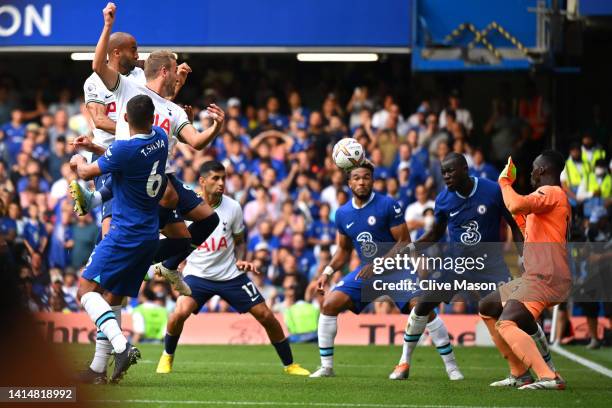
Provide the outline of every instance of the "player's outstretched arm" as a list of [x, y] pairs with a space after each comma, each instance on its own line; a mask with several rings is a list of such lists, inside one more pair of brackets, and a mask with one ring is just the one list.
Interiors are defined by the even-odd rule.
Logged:
[[77, 154], [72, 157], [70, 161], [71, 168], [76, 172], [78, 177], [84, 180], [90, 180], [97, 176], [101, 175], [102, 171], [98, 165], [97, 161], [90, 164], [87, 163], [83, 156]]
[[95, 102], [90, 102], [86, 104], [86, 108], [92, 119], [96, 128], [107, 132], [111, 134], [115, 134], [116, 128], [116, 123], [107, 116], [106, 111], [106, 106], [103, 104]]
[[336, 271], [341, 269], [345, 265], [349, 258], [353, 249], [352, 243], [349, 237], [337, 231], [336, 238], [337, 248], [330, 262], [323, 270], [323, 271], [317, 280], [317, 289], [320, 293], [324, 293], [325, 287], [330, 278]]
[[214, 139], [222, 129], [225, 115], [223, 110], [214, 104], [207, 107], [207, 111], [211, 116], [213, 120], [213, 125], [201, 132], [199, 132], [190, 124], [183, 127], [180, 131], [179, 135], [179, 140], [189, 145], [197, 150], [201, 150], [211, 144]]
[[107, 65], [106, 60], [109, 40], [116, 13], [116, 7], [114, 3], [109, 2], [103, 10], [104, 22], [104, 26], [95, 49], [95, 55], [92, 64], [92, 69], [100, 78], [105, 85], [110, 90], [114, 90], [117, 86], [119, 79], [119, 73]]
[[74, 140], [71, 144], [77, 149], [82, 149], [96, 154], [100, 156], [104, 154], [106, 150], [105, 148], [94, 143], [90, 137], [86, 135], [81, 135], [74, 139]]

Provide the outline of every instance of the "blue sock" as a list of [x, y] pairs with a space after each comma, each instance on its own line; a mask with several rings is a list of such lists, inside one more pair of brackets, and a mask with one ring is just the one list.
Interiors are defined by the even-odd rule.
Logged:
[[164, 349], [166, 353], [167, 354], [172, 355], [175, 353], [178, 343], [180, 336], [180, 335], [173, 336], [168, 334], [166, 334], [164, 340]]
[[198, 247], [209, 237], [219, 224], [219, 217], [216, 212], [202, 220], [194, 222], [188, 228], [191, 235], [191, 247], [169, 258], [162, 263], [167, 269], [176, 270], [180, 264], [182, 262]]
[[289, 343], [288, 338], [286, 338], [282, 341], [277, 343], [272, 343], [275, 348], [277, 353], [281, 360], [284, 366], [288, 366], [293, 364], [293, 358], [291, 349]]
[[169, 220], [171, 215], [174, 210], [170, 208], [162, 207], [161, 204], [158, 208], [159, 228], [161, 231], [167, 224]]

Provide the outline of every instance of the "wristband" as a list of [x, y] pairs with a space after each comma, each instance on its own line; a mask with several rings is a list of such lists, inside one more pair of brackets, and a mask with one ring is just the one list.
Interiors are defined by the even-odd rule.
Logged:
[[329, 265], [327, 265], [323, 270], [322, 274], [329, 276], [333, 275], [334, 271], [334, 269]]

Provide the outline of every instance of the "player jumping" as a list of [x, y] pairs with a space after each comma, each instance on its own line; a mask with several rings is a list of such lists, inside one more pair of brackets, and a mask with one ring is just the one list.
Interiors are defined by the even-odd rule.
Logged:
[[[155, 106], [155, 123], [168, 134], [171, 152], [178, 139], [197, 149], [202, 149], [210, 143], [222, 128], [225, 113], [214, 104], [206, 108], [213, 119], [213, 126], [199, 133], [190, 122], [184, 110], [166, 98], [174, 95], [177, 78], [177, 70], [176, 57], [170, 51], [157, 51], [152, 53], [146, 61], [144, 69], [146, 80], [146, 86], [142, 86], [128, 78], [122, 76], [105, 62], [105, 55], [116, 12], [116, 6], [109, 2], [103, 11], [104, 19], [104, 26], [98, 42], [92, 67], [107, 88], [116, 96], [117, 114], [116, 139], [122, 139], [126, 133], [126, 124], [124, 116], [126, 101], [135, 95], [142, 94], [150, 96]], [[190, 289], [184, 283], [177, 271], [178, 265], [213, 232], [219, 222], [219, 218], [209, 205], [203, 202], [194, 191], [187, 188], [174, 176], [175, 170], [168, 160], [165, 170], [169, 181], [160, 204], [160, 221], [163, 234], [170, 238], [188, 240], [190, 244], [186, 249], [183, 244], [177, 247], [173, 255], [155, 266], [157, 272], [170, 281], [180, 294], [190, 294]], [[166, 224], [175, 207], [181, 216], [193, 222], [188, 229], [181, 219]], [[79, 197], [84, 208], [91, 208], [93, 195], [85, 191], [80, 191]]]
[[218, 295], [225, 300], [235, 309], [241, 313], [249, 312], [265, 329], [285, 368], [285, 372], [292, 375], [309, 375], [309, 372], [294, 362], [290, 345], [281, 325], [266, 304], [263, 297], [244, 272], [261, 273], [249, 262], [244, 261], [246, 250], [242, 210], [239, 203], [224, 194], [226, 173], [223, 165], [216, 161], [210, 161], [203, 164], [200, 170], [200, 181], [205, 201], [215, 209], [221, 221], [208, 240], [189, 256], [183, 272], [184, 278], [192, 290], [191, 296], [179, 296], [174, 312], [169, 316], [164, 344], [164, 351], [160, 358], [156, 373], [171, 373], [176, 348], [185, 322], [192, 314], [196, 314], [211, 297]]
[[[571, 209], [568, 199], [561, 186], [560, 175], [565, 165], [563, 156], [559, 152], [549, 150], [544, 152], [534, 160], [531, 175], [531, 184], [537, 190], [526, 196], [520, 195], [513, 190], [512, 185], [516, 177], [516, 169], [510, 157], [499, 179], [504, 201], [511, 213], [517, 216], [526, 216], [524, 256], [525, 271], [521, 277], [510, 282], [480, 301], [480, 313], [500, 353], [507, 359], [510, 369], [510, 376], [506, 379], [492, 383], [491, 386], [509, 386], [521, 389], [544, 389], [563, 390], [567, 385], [546, 358], [550, 354], [542, 330], [536, 322], [543, 310], [566, 300], [571, 288], [571, 276], [567, 260], [566, 244], [570, 229]], [[529, 369], [534, 371], [538, 378], [535, 382]]]
[[[329, 265], [326, 266], [318, 280], [318, 289], [321, 293], [334, 272], [341, 269], [346, 263], [353, 249], [357, 250], [362, 264], [341, 280], [332, 291], [327, 294], [324, 299], [318, 325], [318, 340], [322, 366], [310, 377], [330, 377], [335, 375], [333, 368], [334, 341], [337, 330], [337, 315], [347, 309], [358, 314], [370, 303], [362, 300], [363, 279], [356, 279], [363, 266], [368, 263], [371, 256], [364, 254], [364, 247], [376, 247], [377, 243], [387, 243], [396, 242], [402, 246], [410, 241], [408, 229], [403, 219], [401, 207], [389, 197], [373, 192], [373, 166], [367, 161], [349, 171], [348, 184], [353, 194], [353, 199], [337, 210], [336, 219], [338, 248]], [[463, 378], [455, 362], [447, 330], [441, 319], [433, 313], [428, 327], [435, 344], [444, 348], [445, 352], [443, 358], [449, 377], [453, 380]], [[404, 314], [410, 309], [410, 303], [395, 302]]]
[[[115, 196], [113, 203], [113, 217], [110, 230], [92, 253], [79, 281], [78, 295], [82, 305], [98, 329], [97, 338], [109, 340], [115, 355], [115, 368], [110, 380], [116, 382], [140, 356], [138, 349], [129, 344], [121, 330], [121, 304], [125, 296], [137, 297], [143, 277], [149, 268], [158, 245], [159, 236], [157, 207], [167, 181], [163, 171], [168, 154], [168, 138], [163, 130], [152, 126], [154, 119], [154, 106], [151, 98], [145, 95], [138, 95], [128, 101], [126, 109], [130, 138], [113, 142], [102, 157], [89, 165], [81, 155], [74, 155], [70, 162], [80, 178], [88, 180], [106, 173], [112, 173]], [[92, 376], [100, 375], [92, 370]]]

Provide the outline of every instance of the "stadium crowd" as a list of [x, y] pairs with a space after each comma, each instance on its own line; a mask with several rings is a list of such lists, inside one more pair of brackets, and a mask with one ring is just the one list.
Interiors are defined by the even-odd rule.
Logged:
[[[343, 173], [335, 167], [330, 154], [332, 146], [343, 137], [353, 136], [363, 145], [375, 167], [375, 190], [395, 198], [405, 210], [405, 219], [413, 240], [432, 227], [435, 195], [445, 186], [440, 173], [440, 161], [450, 150], [465, 155], [473, 175], [496, 180], [502, 163], [512, 154], [521, 172], [518, 189], [528, 190], [528, 172], [532, 157], [543, 148], [551, 127], [546, 99], [534, 92], [513, 103], [500, 99], [492, 100], [489, 118], [474, 118], [457, 91], [421, 101], [412, 112], [402, 111], [392, 93], [373, 92], [366, 86], [355, 87], [350, 97], [341, 99], [336, 93], [322, 94], [318, 104], [305, 106], [299, 89], [280, 94], [267, 90], [258, 93], [255, 104], [210, 87], [193, 107], [195, 128], [209, 127], [209, 118], [198, 108], [214, 101], [225, 109], [227, 117], [225, 129], [209, 148], [199, 152], [179, 143], [174, 156], [182, 181], [197, 190], [200, 164], [214, 157], [224, 163], [227, 170], [226, 193], [242, 203], [248, 234], [248, 257], [265, 273], [251, 276], [274, 311], [283, 312], [302, 301], [317, 306], [319, 301], [314, 282], [333, 254], [335, 234], [334, 218], [337, 208], [351, 199]], [[67, 162], [75, 152], [71, 142], [78, 135], [90, 133], [92, 124], [81, 98], [64, 88], [51, 103], [38, 98], [34, 107], [23, 110], [18, 92], [0, 83], [0, 248], [8, 253], [23, 286], [24, 300], [31, 311], [79, 311], [76, 295], [78, 277], [98, 239], [99, 213], [77, 218], [73, 212], [67, 184], [76, 177]], [[603, 121], [594, 120], [569, 147], [567, 164], [563, 179], [574, 209], [574, 239], [609, 242], [611, 238], [610, 218], [612, 187], [609, 132]], [[171, 311], [176, 297], [167, 283], [156, 280], [143, 284], [142, 298], [131, 301], [132, 307], [149, 302]], [[455, 303], [445, 308], [446, 313], [475, 313], [475, 304]], [[376, 302], [368, 313], [398, 313], [392, 302]], [[228, 311], [228, 305], [216, 297], [204, 307], [209, 312]], [[359, 262], [355, 256], [350, 267]]]

